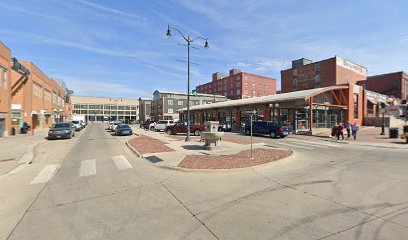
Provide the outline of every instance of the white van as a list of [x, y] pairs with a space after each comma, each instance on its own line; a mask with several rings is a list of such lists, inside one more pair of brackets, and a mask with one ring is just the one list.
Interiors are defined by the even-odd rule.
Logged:
[[158, 121], [155, 125], [154, 128], [155, 131], [163, 131], [165, 130], [167, 126], [171, 126], [175, 124], [176, 121], [172, 120], [162, 120]]

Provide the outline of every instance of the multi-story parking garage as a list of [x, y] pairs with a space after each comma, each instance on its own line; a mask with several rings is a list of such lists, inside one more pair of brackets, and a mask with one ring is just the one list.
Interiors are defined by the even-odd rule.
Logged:
[[[315, 133], [316, 132], [329, 129], [337, 123], [347, 121], [361, 125], [363, 123], [365, 92], [362, 87], [354, 84], [348, 84], [322, 88], [299, 91], [255, 98], [235, 100], [204, 105], [194, 106], [190, 108], [191, 116], [195, 124], [202, 123], [209, 120], [218, 121], [224, 121], [231, 124], [234, 130], [240, 130], [248, 120], [247, 110], [257, 110], [255, 120], [275, 121], [285, 125], [292, 126], [296, 133], [303, 132]], [[180, 111], [181, 118], [186, 119], [186, 110], [185, 108]]]
[[73, 105], [73, 116], [83, 115], [86, 121], [104, 121], [113, 120], [134, 121], [138, 121], [139, 107], [139, 99], [113, 98], [100, 97], [82, 96], [71, 96], [71, 100]]

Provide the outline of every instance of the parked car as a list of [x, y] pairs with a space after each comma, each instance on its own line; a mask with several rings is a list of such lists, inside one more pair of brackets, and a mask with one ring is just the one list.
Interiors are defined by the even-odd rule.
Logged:
[[[292, 132], [292, 127], [284, 126], [277, 125], [276, 123], [263, 121], [257, 121], [252, 123], [252, 133], [255, 134], [261, 134], [268, 135], [273, 138], [274, 138], [278, 137], [283, 138], [291, 134]], [[246, 135], [250, 135], [250, 125], [248, 122], [245, 126], [245, 133]]]
[[[140, 124], [140, 128], [144, 129], [148, 129], [149, 131], [150, 127], [150, 124], [154, 123], [152, 124], [156, 123], [153, 121], [147, 120], [149, 121], [146, 121]], [[154, 125], [153, 126], [154, 128]]]
[[[165, 132], [170, 135], [171, 134], [175, 135], [179, 133], [187, 133], [187, 123], [185, 122], [178, 122], [173, 125], [170, 125], [166, 127]], [[199, 136], [201, 132], [205, 130], [207, 128], [203, 125], [191, 125], [190, 128], [190, 133], [195, 134], [193, 135]]]
[[109, 129], [112, 131], [115, 131], [117, 126], [123, 123], [120, 121], [115, 121], [113, 122], [109, 125]]
[[115, 135], [121, 136], [122, 135], [131, 135], [133, 134], [132, 129], [129, 125], [125, 124], [121, 124], [117, 125], [117, 126], [115, 130]]
[[79, 120], [72, 120], [68, 122], [75, 126], [75, 130], [78, 131], [82, 130], [83, 128], [83, 126]]
[[76, 126], [68, 122], [69, 123], [55, 123], [50, 129], [48, 133], [48, 139], [52, 139], [69, 138], [69, 139], [75, 136], [75, 134]]
[[227, 132], [232, 130], [231, 125], [228, 123], [224, 123], [220, 122], [219, 124], [218, 131], [222, 131]]
[[161, 120], [157, 122], [154, 126], [154, 131], [165, 131], [166, 127], [170, 126], [175, 124], [175, 121], [171, 120]]

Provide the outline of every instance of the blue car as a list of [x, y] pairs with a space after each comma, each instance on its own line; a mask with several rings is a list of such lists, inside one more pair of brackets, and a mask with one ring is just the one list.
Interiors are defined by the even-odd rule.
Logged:
[[[288, 126], [280, 126], [273, 122], [261, 121], [257, 121], [252, 123], [252, 133], [255, 134], [268, 135], [273, 138], [279, 138], [277, 137], [283, 138], [291, 134], [292, 132], [292, 127]], [[250, 127], [249, 121], [245, 126], [245, 133], [246, 135], [250, 135], [250, 131], [251, 125]]]

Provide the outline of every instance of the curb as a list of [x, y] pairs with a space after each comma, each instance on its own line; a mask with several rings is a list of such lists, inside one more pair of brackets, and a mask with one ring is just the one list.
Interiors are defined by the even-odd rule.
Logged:
[[258, 167], [265, 167], [272, 164], [276, 164], [279, 163], [284, 160], [293, 160], [297, 157], [297, 153], [294, 151], [290, 149], [282, 148], [276, 148], [278, 149], [291, 151], [292, 154], [284, 158], [269, 162], [257, 165], [245, 167], [238, 168], [222, 169], [196, 169], [184, 168], [176, 166], [162, 165], [153, 165], [160, 168], [169, 170], [185, 172], [219, 172], [244, 171], [250, 169], [252, 169]]
[[128, 140], [127, 142], [126, 140], [126, 144], [131, 151], [138, 157], [140, 158], [144, 158], [143, 155], [144, 154], [142, 154], [133, 147], [131, 145]]
[[32, 144], [27, 147], [27, 151], [21, 156], [17, 162], [17, 164], [31, 164], [34, 158], [34, 151], [37, 146], [45, 141], [45, 139], [42, 139], [36, 143]]

